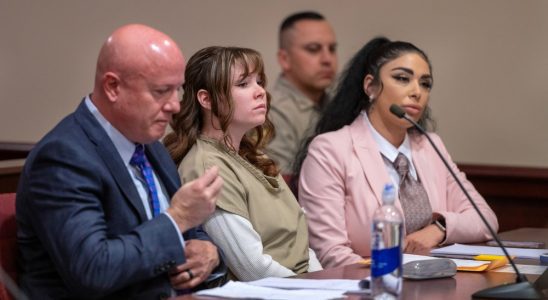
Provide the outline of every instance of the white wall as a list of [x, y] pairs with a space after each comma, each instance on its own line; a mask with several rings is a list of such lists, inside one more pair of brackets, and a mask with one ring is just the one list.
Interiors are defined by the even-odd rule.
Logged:
[[263, 54], [270, 83], [274, 81], [279, 69], [275, 59], [278, 25], [284, 17], [297, 10], [312, 9], [323, 13], [333, 24], [338, 38], [341, 67], [370, 38], [382, 34], [390, 38], [410, 41], [422, 48], [430, 55], [434, 68], [435, 84], [431, 101], [439, 131], [456, 162], [548, 167], [548, 68], [548, 1], [530, 0], [397, 1], [303, 0], [299, 1], [205, 0], [166, 0], [148, 1], [118, 0], [78, 1], [0, 0], [0, 141], [36, 142], [64, 116], [74, 110], [82, 97], [92, 89], [95, 62], [100, 45], [110, 32], [120, 25], [135, 22], [151, 25], [171, 35], [180, 45], [187, 58], [200, 48], [211, 45], [234, 45], [255, 48]]

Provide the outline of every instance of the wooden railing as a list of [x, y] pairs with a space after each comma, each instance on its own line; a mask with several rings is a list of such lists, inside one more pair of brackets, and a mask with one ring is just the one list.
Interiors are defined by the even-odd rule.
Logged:
[[34, 145], [34, 143], [7, 142], [0, 142], [0, 161], [3, 160], [26, 158], [28, 154]]
[[498, 231], [506, 231], [523, 227], [548, 227], [548, 168], [535, 168], [459, 164], [459, 168], [466, 174], [468, 178], [474, 185], [480, 194], [485, 198], [496, 214], [498, 218], [500, 227]]
[[[513, 167], [489, 165], [459, 164], [459, 168], [466, 173], [468, 178], [493, 209], [499, 219], [500, 231], [505, 231], [523, 227], [548, 227], [548, 168]], [[24, 161], [33, 144], [27, 143], [0, 143], [0, 193], [15, 192]]]
[[19, 179], [24, 163], [25, 159], [15, 159], [13, 160], [4, 160], [0, 161], [0, 193], [11, 193], [16, 192]]
[[7, 193], [16, 192], [20, 174], [21, 174], [25, 159], [34, 145], [33, 143], [5, 142], [0, 142], [0, 193]]

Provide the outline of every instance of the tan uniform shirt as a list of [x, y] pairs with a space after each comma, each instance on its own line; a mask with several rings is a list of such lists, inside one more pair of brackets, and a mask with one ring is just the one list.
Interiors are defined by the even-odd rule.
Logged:
[[[214, 140], [206, 138], [199, 138], [180, 164], [179, 171], [183, 182], [187, 182], [196, 178], [205, 172], [207, 168], [218, 165], [220, 174], [224, 181], [224, 185], [217, 201], [217, 208], [242, 217], [248, 220], [261, 238], [264, 253], [270, 255], [277, 262], [296, 273], [302, 273], [308, 271], [308, 237], [307, 226], [304, 214], [290, 190], [281, 177], [269, 177], [234, 152], [228, 150], [225, 146]], [[239, 255], [245, 256], [246, 252]]]
[[302, 142], [312, 134], [320, 115], [320, 110], [327, 101], [323, 98], [319, 106], [315, 104], [282, 76], [280, 76], [277, 81], [271, 93], [272, 97], [269, 117], [275, 127], [276, 135], [267, 148], [268, 154], [277, 164], [280, 169], [282, 174], [292, 174], [292, 165], [300, 148]]

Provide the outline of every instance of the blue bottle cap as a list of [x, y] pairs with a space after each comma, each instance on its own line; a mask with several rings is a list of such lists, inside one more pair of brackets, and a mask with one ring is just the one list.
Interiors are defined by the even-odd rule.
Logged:
[[544, 253], [540, 255], [540, 260], [541, 264], [548, 264], [548, 253]]

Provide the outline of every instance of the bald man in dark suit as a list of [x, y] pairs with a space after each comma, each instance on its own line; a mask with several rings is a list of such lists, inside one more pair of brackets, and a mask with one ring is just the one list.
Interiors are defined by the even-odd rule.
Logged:
[[[21, 287], [31, 299], [123, 299], [158, 299], [174, 295], [176, 290], [189, 290], [223, 272], [217, 248], [199, 226], [214, 210], [217, 196], [223, 184], [216, 168], [208, 170], [203, 176], [182, 186], [174, 163], [158, 140], [162, 137], [173, 114], [180, 110], [179, 95], [184, 79], [185, 60], [177, 44], [165, 34], [147, 26], [134, 24], [120, 27], [109, 37], [100, 50], [93, 93], [85, 97], [77, 109], [63, 120], [37, 144], [27, 159], [16, 196]], [[133, 160], [138, 148], [144, 154], [146, 165], [135, 165]]]

